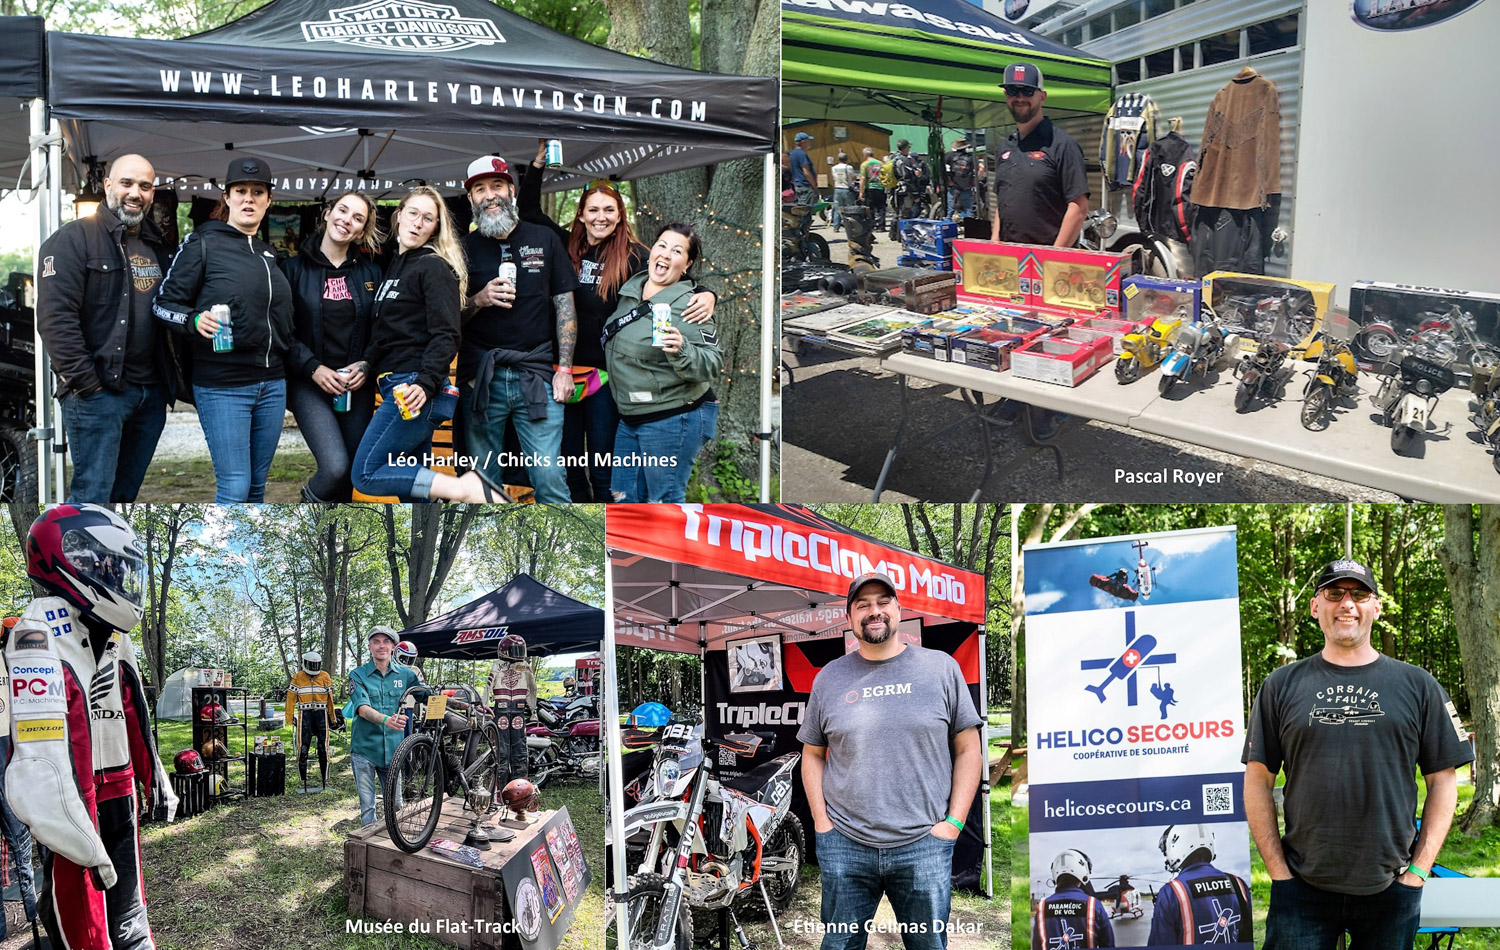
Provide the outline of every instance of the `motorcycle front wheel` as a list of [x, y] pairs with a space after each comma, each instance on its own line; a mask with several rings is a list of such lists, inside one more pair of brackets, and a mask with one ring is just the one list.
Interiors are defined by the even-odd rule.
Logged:
[[802, 250], [809, 261], [831, 261], [829, 245], [826, 239], [820, 235], [814, 234], [807, 234], [803, 240]]
[[1140, 375], [1140, 368], [1139, 361], [1135, 359], [1117, 359], [1115, 366], [1115, 374], [1119, 383], [1128, 384], [1137, 380]]
[[1391, 449], [1398, 454], [1405, 454], [1415, 440], [1417, 433], [1415, 427], [1404, 425], [1398, 425], [1393, 428], [1391, 438]]
[[789, 813], [763, 849], [762, 863], [774, 862], [778, 868], [763, 872], [766, 889], [775, 910], [779, 913], [786, 910], [791, 904], [800, 883], [805, 855], [805, 839], [803, 827], [796, 815]]
[[1301, 413], [1301, 422], [1304, 427], [1310, 430], [1317, 431], [1327, 428], [1328, 422], [1324, 419], [1329, 403], [1329, 392], [1326, 386], [1320, 384], [1315, 386], [1306, 393]]
[[1165, 396], [1169, 394], [1179, 379], [1176, 375], [1167, 373], [1162, 373], [1159, 378], [1159, 391], [1160, 395]]
[[1358, 340], [1365, 351], [1369, 356], [1380, 361], [1384, 362], [1397, 350], [1398, 342], [1395, 333], [1382, 326], [1376, 325], [1365, 328], [1358, 335]]
[[435, 737], [426, 733], [415, 733], [402, 741], [393, 754], [387, 772], [387, 787], [384, 802], [386, 827], [393, 843], [406, 853], [415, 853], [427, 845], [435, 831], [441, 813], [445, 784], [443, 757]]
[[1247, 411], [1252, 401], [1256, 384], [1249, 381], [1242, 381], [1237, 387], [1234, 399], [1234, 408], [1239, 414]]
[[1500, 364], [1500, 352], [1486, 345], [1478, 345], [1468, 348], [1460, 357], [1460, 362], [1468, 365], [1473, 374], [1488, 373], [1492, 374]]
[[[630, 929], [629, 950], [649, 950], [660, 922], [665, 900], [667, 880], [661, 874], [644, 873], [630, 876], [627, 880], [626, 915]], [[692, 950], [693, 945], [691, 908], [684, 897], [679, 906], [674, 928], [673, 950]], [[616, 940], [617, 947], [622, 945]]]

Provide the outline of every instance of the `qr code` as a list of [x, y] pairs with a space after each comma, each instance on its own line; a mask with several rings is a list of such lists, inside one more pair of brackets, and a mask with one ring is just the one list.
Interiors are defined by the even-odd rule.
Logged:
[[1232, 784], [1227, 783], [1202, 786], [1203, 800], [1203, 813], [1207, 816], [1232, 814], [1234, 810]]
[[735, 752], [721, 747], [719, 750], [719, 765], [724, 766], [735, 766], [737, 763], [737, 756]]

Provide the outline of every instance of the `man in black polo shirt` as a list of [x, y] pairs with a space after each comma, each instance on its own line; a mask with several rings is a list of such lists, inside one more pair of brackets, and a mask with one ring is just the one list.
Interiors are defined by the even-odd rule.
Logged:
[[[459, 379], [468, 380], [461, 410], [467, 453], [498, 484], [506, 465], [526, 467], [538, 503], [567, 504], [570, 500], [561, 450], [565, 402], [573, 391], [572, 363], [577, 340], [577, 318], [573, 292], [578, 282], [565, 246], [552, 229], [519, 220], [514, 179], [504, 158], [486, 155], [469, 164], [465, 185], [474, 213], [476, 229], [463, 237], [470, 295], [464, 302], [464, 321], [459, 356]], [[504, 442], [507, 420], [515, 424], [522, 458], [507, 457]], [[500, 277], [503, 265], [514, 266], [514, 282]]]
[[1042, 114], [1046, 95], [1040, 70], [1031, 63], [1018, 63], [1005, 67], [1003, 84], [1008, 107], [1018, 126], [994, 157], [992, 203], [992, 241], [1071, 247], [1076, 243], [1088, 211], [1088, 190], [1083, 153], [1076, 141]]

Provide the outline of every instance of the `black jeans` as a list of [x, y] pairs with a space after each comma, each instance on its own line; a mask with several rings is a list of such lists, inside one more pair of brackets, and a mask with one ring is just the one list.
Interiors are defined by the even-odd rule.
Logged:
[[1321, 890], [1294, 876], [1290, 880], [1272, 882], [1264, 950], [1331, 950], [1345, 931], [1350, 935], [1348, 950], [1411, 950], [1420, 919], [1421, 888], [1407, 886], [1393, 881], [1384, 891], [1365, 896], [1348, 895]]
[[288, 404], [317, 463], [317, 470], [308, 482], [308, 489], [319, 501], [346, 502], [351, 500], [353, 487], [350, 473], [353, 458], [373, 415], [376, 387], [374, 380], [368, 379], [360, 389], [350, 393], [350, 409], [345, 412], [333, 411], [333, 397], [308, 379], [288, 379]]

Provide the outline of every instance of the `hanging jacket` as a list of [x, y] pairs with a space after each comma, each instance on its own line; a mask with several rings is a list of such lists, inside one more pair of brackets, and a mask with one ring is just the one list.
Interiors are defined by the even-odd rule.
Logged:
[[1150, 97], [1142, 93], [1126, 93], [1115, 101], [1107, 114], [1100, 149], [1100, 162], [1107, 188], [1112, 191], [1125, 189], [1134, 181], [1151, 141], [1156, 137], [1159, 109]]
[[1279, 94], [1276, 85], [1247, 66], [1214, 96], [1209, 108], [1200, 145], [1196, 204], [1205, 207], [1243, 210], [1269, 207], [1269, 196], [1282, 192], [1281, 178]]
[[1146, 232], [1186, 242], [1190, 239], [1190, 198], [1197, 169], [1194, 147], [1178, 133], [1171, 132], [1151, 144], [1137, 174], [1133, 188], [1132, 205], [1138, 226]]
[[[159, 289], [153, 305], [154, 314], [192, 341], [192, 384], [220, 388], [243, 386], [285, 378], [284, 357], [292, 337], [291, 289], [269, 245], [220, 221], [211, 220], [198, 227], [183, 241]], [[211, 340], [200, 335], [193, 325], [195, 316], [219, 303], [230, 307], [233, 350], [215, 353]]]
[[[374, 296], [382, 278], [380, 267], [351, 247], [342, 265], [333, 265], [321, 251], [322, 231], [302, 245], [300, 253], [283, 261], [280, 266], [292, 289], [293, 333], [286, 361], [289, 375], [308, 379], [320, 364], [337, 369], [361, 358], [369, 341], [374, 307]], [[342, 275], [355, 309], [355, 326], [351, 335], [349, 359], [344, 361], [325, 346], [325, 330], [323, 322], [323, 301], [327, 279]]]

